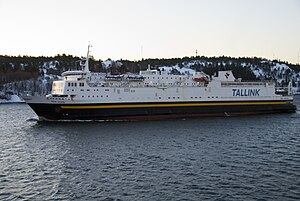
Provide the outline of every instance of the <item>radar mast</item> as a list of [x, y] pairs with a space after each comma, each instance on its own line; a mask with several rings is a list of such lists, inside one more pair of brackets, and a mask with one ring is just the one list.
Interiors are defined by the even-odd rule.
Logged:
[[85, 65], [84, 72], [90, 72], [89, 69], [89, 57], [90, 49], [91, 45], [89, 43], [88, 48], [86, 59]]

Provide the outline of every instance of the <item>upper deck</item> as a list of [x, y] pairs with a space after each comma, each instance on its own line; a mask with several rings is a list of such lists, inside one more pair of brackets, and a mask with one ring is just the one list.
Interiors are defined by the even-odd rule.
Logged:
[[231, 98], [234, 96], [252, 95], [273, 97], [277, 96], [275, 92], [275, 84], [268, 82], [243, 82], [240, 78], [236, 79], [231, 70], [219, 71], [213, 76], [209, 76], [205, 73], [192, 71], [185, 74], [177, 72], [168, 71], [163, 69], [148, 69], [140, 71], [139, 74], [132, 74], [112, 75], [108, 73], [93, 73], [89, 71], [88, 62], [85, 62], [81, 71], [67, 71], [62, 74], [63, 80], [53, 82], [52, 95], [67, 97], [73, 99], [74, 97], [91, 98], [106, 97], [105, 101], [114, 100], [121, 100], [126, 99], [130, 100], [151, 99], [159, 99], [165, 97], [168, 101], [170, 98], [180, 100], [205, 98], [209, 100], [211, 98]]

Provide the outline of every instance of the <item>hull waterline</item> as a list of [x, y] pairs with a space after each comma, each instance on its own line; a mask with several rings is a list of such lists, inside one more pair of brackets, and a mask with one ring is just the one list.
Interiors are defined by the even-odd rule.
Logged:
[[214, 102], [184, 103], [180, 104], [176, 103], [148, 103], [107, 104], [74, 104], [70, 105], [62, 104], [32, 103], [28, 103], [29, 105], [42, 120], [56, 121], [63, 120], [147, 120], [156, 119], [179, 118], [201, 117], [210, 116], [239, 116], [260, 114], [281, 113], [288, 113], [295, 112], [296, 108], [291, 102], [285, 101], [263, 101], [251, 102], [243, 101], [245, 102], [238, 101], [240, 102]]

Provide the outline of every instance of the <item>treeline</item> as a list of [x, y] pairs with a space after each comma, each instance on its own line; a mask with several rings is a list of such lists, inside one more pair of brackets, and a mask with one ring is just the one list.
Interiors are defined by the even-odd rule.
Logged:
[[[195, 57], [172, 58], [166, 59], [167, 58], [157, 59], [159, 58], [151, 59], [145, 59], [137, 61], [121, 60], [118, 62], [112, 61], [110, 66], [103, 65], [102, 61], [91, 58], [89, 65], [92, 72], [108, 72], [114, 74], [119, 74], [128, 72], [137, 73], [141, 70], [145, 70], [150, 65], [152, 69], [161, 66], [174, 66], [185, 67], [187, 66], [197, 71], [202, 71], [210, 75], [214, 74], [217, 70], [226, 70], [228, 69], [233, 70], [234, 76], [243, 78], [245, 80], [252, 80], [257, 79], [250, 67], [254, 68], [257, 67], [267, 72], [277, 63], [289, 65], [288, 66], [297, 73], [300, 72], [300, 66], [297, 65], [275, 60], [271, 61], [261, 58], [253, 57], [255, 58], [248, 58], [244, 57], [240, 58], [224, 57], [226, 56], [216, 57], [212, 57], [199, 56]], [[57, 55], [53, 57], [46, 57], [42, 56], [38, 57], [24, 56], [0, 56], [0, 84], [23, 80], [36, 79], [42, 76], [46, 73], [49, 74], [58, 75], [67, 70], [75, 70], [81, 69], [80, 64], [80, 58], [75, 56], [62, 54], [63, 55]], [[262, 78], [263, 79], [270, 79], [270, 77]]]
[[[32, 79], [36, 79], [40, 76], [43, 76], [44, 72], [43, 69], [47, 69], [47, 73], [50, 74], [59, 75], [63, 72], [67, 70], [76, 69], [80, 68], [79, 62], [80, 58], [75, 56], [62, 54], [63, 55], [57, 55], [53, 57], [46, 57], [42, 56], [38, 57], [24, 56], [0, 56], [0, 84], [16, 81]], [[100, 71], [101, 61], [102, 60], [98, 61], [93, 59], [90, 61], [91, 65], [91, 70], [96, 71]]]
[[[254, 74], [252, 70], [256, 68], [263, 69], [264, 72], [270, 72], [271, 76], [260, 77], [260, 79], [266, 80], [271, 79], [275, 79], [276, 75], [272, 75], [271, 69], [274, 65], [279, 64], [285, 64], [291, 68], [296, 73], [300, 72], [300, 64], [289, 64], [291, 63], [275, 60], [271, 61], [263, 58], [253, 57], [254, 58], [245, 57], [241, 57], [237, 58], [221, 56], [222, 57], [212, 57], [198, 56], [196, 57], [188, 57], [178, 58], [164, 59], [166, 58], [158, 59], [147, 59], [135, 62], [126, 60], [121, 60], [122, 63], [127, 67], [129, 72], [137, 72], [145, 69], [150, 65], [151, 67], [168, 66], [173, 66], [178, 65], [179, 67], [183, 67], [188, 66], [192, 69], [205, 72], [207, 74], [211, 75], [215, 74], [218, 70], [232, 70], [235, 76], [235, 77], [239, 77], [245, 80], [255, 80], [259, 79]], [[288, 70], [285, 72], [287, 76], [291, 75], [291, 72]]]

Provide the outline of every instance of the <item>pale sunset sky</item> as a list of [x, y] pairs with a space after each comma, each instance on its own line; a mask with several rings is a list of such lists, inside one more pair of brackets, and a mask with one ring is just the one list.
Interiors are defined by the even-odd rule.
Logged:
[[63, 53], [81, 56], [86, 55], [88, 40], [93, 46], [91, 54], [97, 59], [121, 59], [138, 60], [142, 58], [169, 58], [189, 56], [195, 56], [196, 48], [199, 55], [209, 56], [260, 57], [298, 63], [300, 50], [300, 0], [0, 0], [0, 55], [7, 55], [52, 56]]

